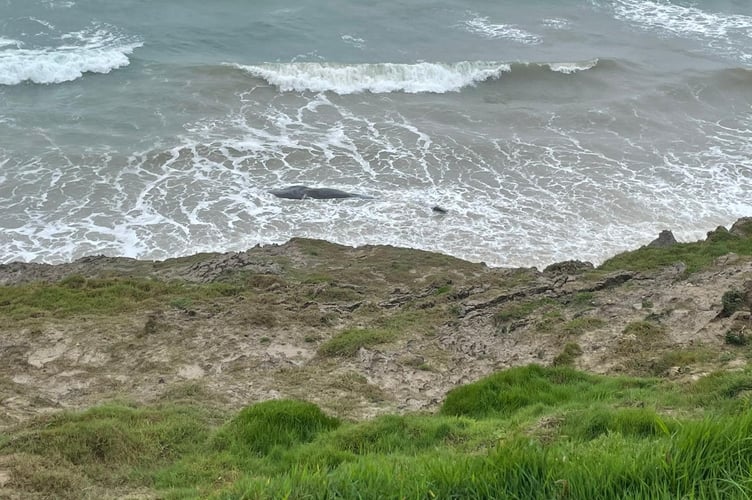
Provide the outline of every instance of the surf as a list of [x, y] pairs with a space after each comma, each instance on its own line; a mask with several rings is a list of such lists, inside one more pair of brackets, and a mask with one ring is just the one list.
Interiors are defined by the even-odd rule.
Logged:
[[535, 63], [509, 63], [485, 61], [466, 61], [451, 63], [422, 62], [410, 64], [387, 63], [349, 64], [307, 62], [283, 63], [267, 63], [256, 65], [246, 65], [231, 63], [229, 65], [262, 80], [284, 92], [331, 92], [342, 95], [368, 92], [376, 94], [397, 92], [412, 93], [439, 93], [458, 92], [467, 87], [474, 86], [482, 82], [500, 79], [506, 72], [538, 70], [566, 74], [570, 74], [591, 69], [598, 65], [598, 59], [582, 61]]
[[75, 80], [87, 73], [105, 74], [130, 64], [130, 55], [143, 44], [140, 40], [118, 35], [101, 26], [77, 32], [67, 33], [60, 36], [58, 46], [27, 48], [19, 42], [14, 41], [15, 48], [10, 48], [11, 40], [0, 40], [0, 45], [5, 46], [4, 50], [0, 50], [0, 85], [16, 85], [26, 82], [41, 84], [57, 84]]

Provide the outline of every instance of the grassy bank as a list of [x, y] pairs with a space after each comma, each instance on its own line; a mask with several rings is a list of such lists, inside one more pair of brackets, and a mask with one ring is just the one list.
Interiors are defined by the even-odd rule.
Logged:
[[747, 394], [752, 387], [752, 372], [714, 373], [694, 383], [681, 385], [658, 379], [594, 376], [563, 367], [547, 368], [534, 365], [507, 370], [451, 391], [437, 414], [390, 415], [359, 422], [347, 422], [325, 414], [315, 404], [281, 399], [253, 405], [230, 417], [202, 408], [166, 405], [137, 408], [122, 404], [102, 406], [80, 413], [64, 413], [43, 417], [0, 437], [0, 463], [10, 470], [10, 486], [33, 497], [79, 498], [103, 491], [151, 491], [161, 498], [747, 498], [752, 492], [752, 415]]
[[705, 240], [688, 243], [680, 243], [663, 248], [646, 246], [637, 250], [621, 253], [605, 261], [599, 268], [604, 271], [626, 270], [641, 271], [652, 270], [682, 262], [686, 267], [686, 273], [692, 273], [706, 267], [719, 257], [732, 253], [739, 255], [752, 255], [752, 222], [748, 220], [741, 220], [729, 231], [722, 227], [710, 232]]

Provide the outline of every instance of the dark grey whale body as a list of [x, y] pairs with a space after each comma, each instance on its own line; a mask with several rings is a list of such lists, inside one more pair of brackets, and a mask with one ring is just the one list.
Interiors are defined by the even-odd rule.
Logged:
[[300, 200], [308, 198], [317, 199], [329, 199], [352, 198], [372, 199], [369, 196], [345, 192], [337, 189], [327, 188], [313, 188], [302, 185], [297, 185], [279, 189], [273, 189], [268, 192], [280, 198], [292, 199], [296, 199]]
[[[336, 189], [330, 188], [313, 188], [302, 185], [295, 185], [279, 189], [274, 189], [267, 191], [278, 198], [301, 200], [309, 198], [312, 199], [337, 199], [350, 198], [373, 199], [373, 197], [361, 194], [351, 193]], [[435, 206], [431, 208], [434, 214], [443, 215], [447, 214], [448, 210], [439, 206]]]

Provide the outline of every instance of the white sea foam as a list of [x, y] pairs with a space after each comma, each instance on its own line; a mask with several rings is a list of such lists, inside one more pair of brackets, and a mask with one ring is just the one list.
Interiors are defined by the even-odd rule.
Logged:
[[14, 85], [26, 81], [43, 84], [61, 83], [79, 78], [85, 73], [108, 73], [114, 69], [126, 66], [130, 63], [128, 56], [137, 48], [143, 46], [141, 42], [130, 37], [119, 36], [104, 28], [98, 27], [92, 29], [69, 33], [60, 36], [61, 45], [55, 47], [27, 49], [21, 48], [0, 51], [0, 85]]
[[55, 26], [50, 22], [46, 20], [37, 18], [35, 17], [28, 17], [28, 19], [46, 28], [51, 31], [55, 31]]
[[346, 34], [341, 35], [341, 40], [345, 43], [359, 49], [365, 47], [365, 40], [361, 38], [352, 35]]
[[505, 24], [497, 24], [490, 22], [488, 16], [481, 16], [474, 13], [470, 13], [470, 18], [464, 21], [461, 26], [467, 31], [488, 39], [504, 39], [526, 44], [534, 45], [542, 42], [542, 38], [535, 34], [513, 25]]
[[570, 29], [570, 21], [566, 19], [562, 18], [546, 18], [541, 21], [542, 25], [547, 28], [552, 29], [561, 30]]
[[259, 65], [232, 65], [266, 81], [284, 91], [308, 91], [319, 92], [330, 91], [339, 94], [350, 94], [363, 92], [384, 93], [401, 91], [408, 93], [420, 93], [424, 92], [441, 93], [458, 91], [463, 88], [490, 79], [499, 78], [503, 73], [510, 70], [510, 65], [492, 62], [466, 62], [451, 63], [435, 63], [398, 64], [388, 63], [366, 64], [306, 63], [270, 63]]
[[65, 8], [72, 8], [77, 4], [73, 1], [65, 0], [45, 0], [43, 3], [52, 9]]
[[[616, 17], [649, 29], [654, 29], [670, 35], [705, 39], [716, 45], [720, 42], [722, 47], [717, 47], [740, 57], [746, 61], [752, 60], [752, 51], [749, 50], [752, 45], [752, 16], [707, 11], [695, 6], [687, 6], [659, 0], [616, 0], [612, 7]], [[742, 36], [742, 42], [735, 38]]]
[[0, 37], [0, 48], [7, 47], [11, 46], [20, 47], [22, 43], [20, 41], [11, 39], [7, 39], [2, 37]]
[[597, 65], [599, 61], [598, 59], [591, 59], [593, 60], [574, 62], [568, 62], [548, 63], [544, 65], [548, 66], [553, 71], [566, 74], [570, 74], [591, 69]]
[[639, 0], [618, 0], [614, 6], [614, 11], [619, 17], [623, 18], [680, 35], [689, 34], [716, 36], [726, 36], [731, 30], [738, 30], [748, 33], [752, 33], [752, 17], [744, 15], [729, 15], [704, 11], [697, 7], [681, 5], [663, 1]]

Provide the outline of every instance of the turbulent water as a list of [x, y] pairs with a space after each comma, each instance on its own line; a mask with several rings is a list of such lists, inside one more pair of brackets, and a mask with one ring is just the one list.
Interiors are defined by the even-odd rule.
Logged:
[[[94, 253], [158, 259], [205, 251], [231, 251], [305, 235], [350, 245], [383, 243], [438, 251], [494, 265], [542, 265], [569, 258], [598, 261], [615, 252], [648, 242], [662, 229], [671, 228], [680, 239], [698, 239], [705, 231], [752, 213], [752, 6], [748, 0], [497, 0], [385, 0], [380, 2], [195, 0], [0, 0], [0, 261], [61, 262]], [[267, 190], [294, 184], [335, 188], [367, 195], [374, 199], [292, 200], [274, 198]], [[449, 210], [446, 215], [431, 211], [435, 204]]]

